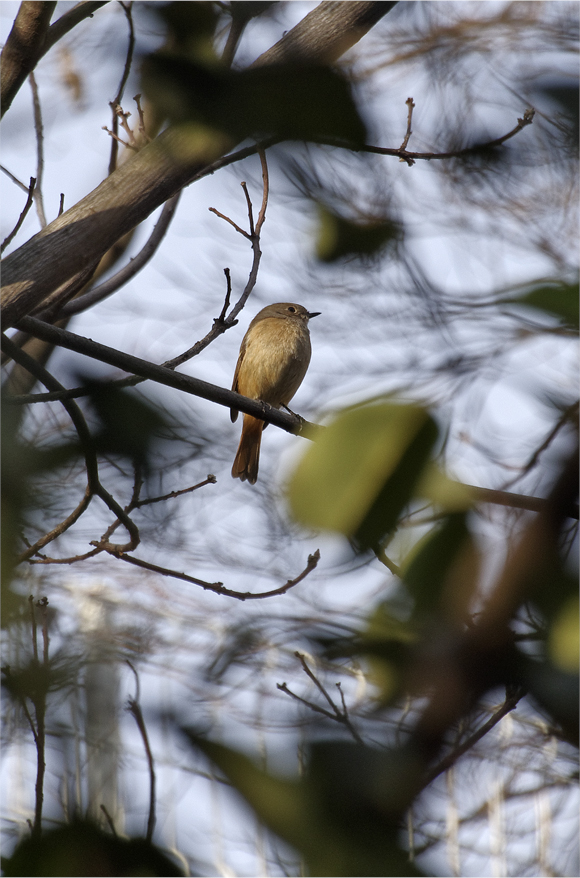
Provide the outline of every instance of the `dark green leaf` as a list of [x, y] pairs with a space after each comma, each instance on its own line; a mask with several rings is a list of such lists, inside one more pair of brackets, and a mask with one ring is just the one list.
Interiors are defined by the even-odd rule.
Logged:
[[3, 875], [10, 876], [180, 876], [184, 874], [170, 858], [153, 845], [141, 838], [128, 839], [113, 836], [87, 821], [78, 820], [70, 825], [46, 832], [39, 838], [25, 837], [9, 858], [3, 858]]
[[355, 540], [361, 550], [376, 545], [395, 525], [402, 510], [412, 497], [437, 436], [437, 427], [426, 411], [418, 406], [404, 406], [391, 403], [381, 403], [348, 409], [340, 413], [332, 424], [323, 430], [299, 463], [289, 484], [288, 497], [292, 513], [296, 519], [307, 526], [339, 532]]
[[577, 329], [579, 325], [579, 285], [555, 282], [537, 286], [521, 297], [501, 300], [506, 303], [524, 305], [537, 309], [558, 317], [566, 324]]
[[283, 139], [314, 140], [326, 137], [346, 139], [354, 145], [364, 143], [366, 133], [352, 97], [349, 85], [339, 73], [322, 66], [302, 66], [282, 65], [236, 71], [208, 67], [180, 57], [160, 53], [147, 57], [143, 67], [143, 87], [148, 96], [171, 121], [179, 123], [193, 122], [215, 131], [224, 133], [238, 141], [248, 137], [260, 138], [272, 136]]
[[319, 226], [316, 252], [319, 259], [325, 262], [333, 262], [346, 257], [363, 257], [384, 251], [388, 247], [394, 247], [402, 238], [402, 229], [399, 223], [387, 218], [381, 218], [364, 222], [354, 222], [339, 215], [322, 205], [319, 205]]
[[[459, 554], [469, 550], [473, 551], [472, 538], [466, 523], [466, 514], [456, 513], [447, 516], [442, 524], [438, 526], [419, 543], [408, 566], [403, 571], [403, 581], [416, 602], [416, 611], [421, 615], [432, 613], [441, 609], [441, 598], [450, 570], [458, 559]], [[465, 586], [470, 585], [466, 580]]]

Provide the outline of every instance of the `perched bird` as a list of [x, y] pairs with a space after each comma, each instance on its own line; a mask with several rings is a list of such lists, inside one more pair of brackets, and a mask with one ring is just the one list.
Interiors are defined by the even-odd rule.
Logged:
[[[242, 341], [231, 389], [250, 398], [259, 399], [277, 408], [288, 404], [301, 384], [307, 370], [311, 356], [311, 348], [308, 321], [321, 312], [308, 312], [303, 306], [292, 303], [276, 303], [263, 308], [253, 319]], [[232, 477], [253, 483], [257, 481], [261, 438], [265, 422], [244, 413], [241, 438], [232, 469]], [[231, 408], [231, 418], [233, 422], [237, 419], [238, 411]]]

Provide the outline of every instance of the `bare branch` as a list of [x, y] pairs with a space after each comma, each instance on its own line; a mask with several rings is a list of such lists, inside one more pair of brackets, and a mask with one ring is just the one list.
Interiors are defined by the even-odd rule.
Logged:
[[37, 169], [36, 176], [37, 184], [34, 190], [34, 198], [41, 228], [45, 228], [47, 224], [44, 208], [42, 192], [42, 181], [44, 169], [44, 136], [41, 109], [37, 85], [35, 77], [32, 71], [29, 76], [33, 99], [34, 122], [35, 128], [37, 151]]
[[448, 152], [411, 152], [401, 148], [392, 148], [369, 145], [357, 146], [331, 138], [319, 138], [317, 142], [349, 149], [356, 152], [365, 152], [382, 155], [397, 156], [411, 165], [417, 160], [440, 160], [468, 156], [482, 151], [491, 149], [502, 145], [532, 123], [535, 113], [535, 109], [526, 109], [522, 118], [517, 119], [517, 125], [506, 134], [490, 141]]
[[[106, 346], [30, 317], [26, 317], [18, 327], [41, 339], [99, 360], [127, 372], [135, 373], [142, 377], [215, 402], [228, 408], [234, 407], [243, 412], [275, 424], [291, 433], [299, 433], [311, 428], [318, 429], [315, 425], [281, 411], [261, 401], [247, 398], [229, 390], [149, 362]], [[62, 400], [87, 395], [87, 390], [64, 391], [57, 397], [51, 396], [52, 400]]]
[[464, 742], [449, 753], [435, 766], [428, 772], [425, 781], [425, 786], [430, 783], [443, 772], [449, 770], [458, 760], [463, 755], [467, 752], [495, 726], [499, 723], [501, 719], [516, 708], [518, 703], [525, 693], [520, 687], [512, 693], [506, 693], [506, 698], [504, 702], [481, 727], [477, 730]]
[[112, 126], [112, 135], [111, 150], [108, 171], [109, 174], [113, 173], [117, 165], [118, 149], [118, 127], [119, 111], [126, 83], [130, 73], [132, 62], [135, 43], [135, 38], [132, 14], [132, 2], [127, 3], [121, 2], [120, 4], [124, 12], [128, 23], [129, 35], [127, 53], [123, 72], [116, 97], [113, 100], [110, 105], [113, 111]]
[[156, 801], [156, 777], [153, 756], [150, 745], [146, 727], [142, 712], [139, 703], [135, 700], [129, 699], [127, 709], [134, 717], [138, 728], [142, 738], [146, 754], [150, 779], [150, 786], [149, 809], [146, 834], [146, 840], [151, 843], [156, 819], [155, 811]]
[[56, 2], [22, 2], [20, 6], [12, 28], [1, 53], [1, 115], [3, 116], [10, 106], [15, 96], [27, 77], [32, 71], [41, 56], [46, 35], [52, 15], [56, 6]]
[[91, 2], [91, 0], [82, 0], [62, 15], [48, 30], [42, 52], [43, 55], [64, 36], [78, 24], [87, 18], [91, 17], [98, 9], [107, 4], [108, 0], [97, 0], [97, 2]]
[[138, 567], [169, 577], [192, 583], [201, 587], [206, 590], [242, 601], [251, 600], [258, 600], [281, 595], [304, 579], [317, 565], [320, 555], [318, 549], [314, 554], [309, 556], [307, 566], [303, 572], [293, 580], [290, 580], [281, 587], [265, 592], [258, 593], [248, 592], [240, 592], [227, 588], [221, 582], [209, 583], [185, 573], [176, 571], [146, 562], [131, 555], [114, 553], [119, 559]]
[[18, 220], [14, 228], [4, 240], [1, 245], [0, 252], [4, 252], [5, 249], [15, 237], [23, 223], [26, 216], [29, 211], [33, 201], [34, 192], [36, 184], [36, 178], [31, 177], [28, 192], [27, 200]]
[[129, 263], [113, 276], [106, 281], [82, 295], [66, 303], [61, 310], [57, 313], [56, 318], [69, 317], [83, 311], [101, 301], [115, 292], [137, 274], [150, 260], [156, 252], [167, 231], [175, 213], [181, 195], [180, 191], [165, 204], [157, 222], [148, 240], [139, 253], [129, 261]]
[[[401, 151], [405, 151], [412, 133], [411, 127], [413, 111], [415, 107], [415, 104], [412, 97], [406, 99], [406, 104], [408, 108], [407, 127], [405, 136], [400, 148]], [[414, 164], [414, 160], [401, 157], [400, 161], [406, 161], [410, 165]]]
[[[81, 271], [87, 264], [98, 260], [117, 241], [184, 186], [242, 157], [243, 150], [232, 156], [208, 162], [207, 154], [192, 157], [189, 162], [175, 162], [174, 157], [182, 154], [182, 134], [170, 127], [102, 182], [96, 189], [51, 223], [29, 242], [7, 258], [4, 264], [2, 326], [8, 328], [39, 305], [63, 280]], [[284, 44], [284, 58], [300, 60], [307, 56], [311, 62], [323, 62], [331, 56], [335, 58], [356, 42], [393, 4], [361, 1], [357, 3], [324, 2], [283, 38], [271, 59]], [[257, 63], [270, 63], [266, 53]], [[258, 148], [250, 147], [247, 156]]]
[[10, 172], [7, 168], [0, 164], [0, 170], [5, 174], [20, 188], [25, 192], [28, 192], [28, 187]]
[[353, 45], [357, 42], [387, 13], [395, 6], [395, 2], [368, 2], [364, 0], [354, 3], [346, 3], [339, 0], [324, 0], [280, 40], [256, 60], [252, 66], [259, 66], [288, 62], [332, 64]]
[[[136, 526], [118, 503], [100, 482], [99, 478], [97, 457], [90, 439], [90, 434], [85, 419], [77, 404], [71, 400], [62, 399], [61, 401], [71, 420], [79, 438], [84, 457], [87, 474], [87, 493], [77, 508], [65, 521], [42, 539], [40, 547], [58, 536], [73, 524], [87, 507], [92, 496], [97, 495], [121, 521], [129, 533], [130, 541], [126, 544], [113, 546], [107, 543], [98, 547], [111, 552], [132, 551], [140, 542], [139, 532]], [[63, 386], [39, 363], [18, 347], [4, 335], [1, 336], [2, 349], [46, 386], [50, 390], [64, 390]], [[32, 546], [23, 556], [23, 561], [30, 557], [37, 548]]]

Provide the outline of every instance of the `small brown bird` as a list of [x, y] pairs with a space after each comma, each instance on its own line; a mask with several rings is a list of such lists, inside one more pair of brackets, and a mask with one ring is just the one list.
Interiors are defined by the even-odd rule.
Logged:
[[[292, 303], [276, 303], [263, 308], [253, 319], [242, 341], [231, 390], [253, 399], [259, 399], [277, 408], [290, 402], [303, 380], [311, 358], [311, 349], [308, 320], [321, 312], [308, 312], [303, 306]], [[259, 456], [262, 432], [266, 423], [245, 413], [240, 441], [232, 469], [232, 477], [255, 484], [258, 474]], [[231, 409], [232, 423], [238, 418], [238, 410]]]

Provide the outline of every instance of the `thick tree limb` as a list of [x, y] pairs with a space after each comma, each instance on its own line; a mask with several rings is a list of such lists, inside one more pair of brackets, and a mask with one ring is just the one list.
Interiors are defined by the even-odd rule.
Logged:
[[10, 106], [13, 99], [26, 78], [34, 68], [40, 56], [52, 15], [56, 6], [56, 2], [33, 2], [26, 0], [21, 4], [12, 28], [1, 54], [1, 75], [0, 79], [1, 101], [1, 111], [2, 117]]
[[[76, 205], [64, 213], [18, 250], [8, 256], [3, 264], [2, 325], [7, 328], [42, 304], [47, 297], [70, 277], [82, 271], [89, 262], [96, 261], [122, 236], [137, 226], [154, 210], [179, 191], [218, 158], [215, 144], [213, 155], [183, 157], [187, 145], [178, 131], [169, 129], [125, 163]], [[325, 27], [331, 28], [332, 39], [326, 42], [321, 37], [321, 25], [308, 16], [297, 26], [302, 34], [299, 41], [295, 36], [296, 28], [289, 32], [278, 45], [287, 45], [286, 58], [300, 57], [300, 45], [309, 44], [309, 60], [329, 57], [332, 43], [334, 56], [356, 42], [370, 26], [391, 8], [391, 3], [345, 3], [327, 2], [320, 5], [324, 12]], [[361, 14], [358, 23], [353, 23], [353, 7]], [[223, 142], [221, 153], [231, 149], [235, 144]], [[317, 33], [317, 39], [309, 43], [311, 32]]]
[[32, 2], [25, 0], [21, 4], [13, 26], [1, 54], [1, 115], [5, 114], [26, 78], [34, 69], [41, 57], [60, 39], [82, 20], [90, 16], [108, 1], [92, 2], [80, 2], [49, 27], [51, 17], [57, 4], [53, 2]]
[[327, 0], [322, 2], [277, 43], [259, 57], [252, 66], [262, 66], [271, 64], [292, 62], [333, 64], [345, 52], [354, 45], [394, 6], [397, 2], [368, 2], [364, 0], [357, 2], [343, 2], [343, 0]]

